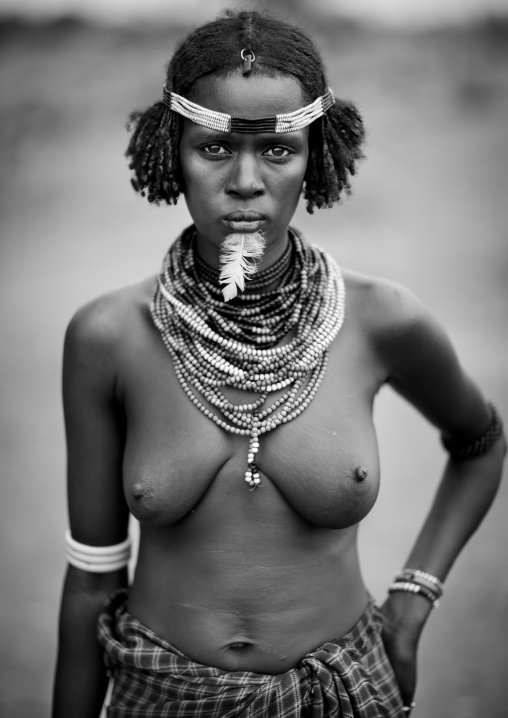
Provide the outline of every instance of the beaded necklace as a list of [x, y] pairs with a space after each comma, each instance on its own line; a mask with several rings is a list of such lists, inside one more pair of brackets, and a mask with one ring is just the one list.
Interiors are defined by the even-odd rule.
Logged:
[[[250, 436], [245, 480], [252, 491], [261, 481], [256, 461], [260, 436], [298, 417], [312, 401], [325, 374], [329, 348], [344, 320], [345, 293], [343, 280], [339, 268], [330, 256], [305, 242], [295, 230], [290, 228], [288, 248], [275, 264], [250, 278], [246, 291], [228, 303], [224, 302], [218, 279], [220, 274], [203, 263], [192, 250], [196, 227], [190, 226], [175, 242], [166, 254], [151, 304], [152, 317], [171, 356], [177, 377], [186, 395], [199, 410], [221, 428], [231, 433]], [[243, 404], [232, 404], [221, 390], [225, 386], [255, 393], [258, 397]], [[269, 394], [281, 390], [282, 394], [267, 406]], [[286, 344], [279, 344], [291, 331], [295, 335]]]

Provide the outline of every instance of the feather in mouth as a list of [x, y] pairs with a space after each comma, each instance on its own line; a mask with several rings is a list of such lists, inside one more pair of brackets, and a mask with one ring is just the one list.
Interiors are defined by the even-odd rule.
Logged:
[[220, 251], [220, 264], [221, 270], [219, 280], [222, 286], [224, 301], [229, 301], [237, 296], [238, 290], [243, 292], [245, 288], [245, 280], [257, 271], [258, 264], [262, 257], [266, 243], [264, 233], [260, 231], [253, 232], [233, 233], [224, 238]]

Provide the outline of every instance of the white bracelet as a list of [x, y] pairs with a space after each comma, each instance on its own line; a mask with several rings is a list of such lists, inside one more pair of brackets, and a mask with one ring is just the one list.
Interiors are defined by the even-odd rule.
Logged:
[[423, 585], [410, 581], [401, 581], [397, 579], [388, 589], [390, 594], [396, 592], [408, 592], [421, 595], [425, 598], [436, 608], [439, 606], [439, 594], [435, 591]]
[[418, 569], [404, 568], [399, 571], [396, 576], [396, 580], [409, 581], [413, 581], [419, 583], [421, 583], [437, 593], [438, 593], [438, 597], [442, 596], [444, 591], [444, 585], [442, 581], [435, 576], [427, 572]]
[[131, 555], [131, 551], [132, 539], [129, 537], [124, 541], [118, 544], [109, 546], [91, 546], [80, 543], [73, 539], [68, 528], [65, 533], [66, 555], [67, 561], [72, 565], [82, 570], [95, 573], [104, 573], [118, 570], [127, 566]]

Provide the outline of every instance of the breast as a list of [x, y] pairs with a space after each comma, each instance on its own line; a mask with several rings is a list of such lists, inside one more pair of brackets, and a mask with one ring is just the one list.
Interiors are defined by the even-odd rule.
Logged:
[[131, 467], [125, 472], [124, 489], [126, 500], [131, 512], [141, 523], [156, 526], [171, 525], [181, 520], [192, 511], [209, 489], [216, 476], [208, 461], [195, 462], [195, 455], [184, 462], [175, 461], [175, 457], [165, 453], [164, 457], [151, 456], [144, 466]]
[[378, 483], [374, 475], [360, 481], [356, 478], [357, 470], [367, 473], [365, 467], [344, 467], [335, 467], [333, 472], [325, 475], [312, 471], [308, 473], [300, 470], [287, 475], [284, 479], [276, 482], [277, 487], [285, 499], [300, 516], [315, 526], [332, 529], [343, 529], [357, 524], [368, 514], [375, 502], [378, 492]]
[[374, 504], [379, 491], [379, 459], [374, 431], [364, 426], [359, 442], [356, 432], [348, 431], [347, 426], [334, 424], [334, 429], [325, 424], [315, 429], [308, 423], [292, 427], [292, 431], [281, 432], [277, 439], [276, 433], [261, 444], [259, 455], [259, 467], [276, 485], [281, 494], [298, 514], [314, 525], [334, 529], [340, 529], [356, 524], [366, 516]]
[[189, 426], [184, 412], [179, 415], [179, 422], [160, 423], [152, 419], [135, 424], [129, 429], [124, 458], [124, 494], [131, 513], [142, 523], [158, 526], [173, 524], [184, 518], [195, 506], [207, 491], [222, 467], [237, 449], [228, 445], [227, 437], [207, 420], [200, 422], [199, 417], [192, 416]]
[[[296, 421], [261, 437], [258, 461], [262, 483], [256, 492], [263, 492], [264, 485], [271, 484], [277, 489], [277, 495], [305, 520], [316, 526], [338, 530], [356, 524], [366, 516], [376, 500], [379, 484], [379, 465], [375, 435], [364, 427], [359, 442], [343, 423], [342, 430], [335, 422], [332, 428], [323, 423], [314, 431], [311, 423]], [[131, 512], [142, 523], [160, 526], [172, 524], [181, 520], [200, 505], [205, 495], [222, 494], [225, 485], [230, 499], [238, 492], [250, 494], [244, 479], [248, 438], [228, 435], [207, 421], [201, 428], [174, 441], [161, 436], [133, 442], [127, 455], [125, 471], [125, 494]]]
[[[370, 376], [355, 354], [330, 368], [316, 397], [299, 417], [260, 437], [260, 446], [257, 458], [263, 481], [277, 489], [274, 496], [288, 504], [294, 512], [315, 526], [338, 529], [358, 523], [371, 509], [377, 496], [379, 483], [379, 462], [372, 416], [373, 385], [365, 379]], [[168, 373], [167, 357], [163, 355], [151, 373], [139, 371], [139, 362], [134, 365], [127, 410], [128, 424], [126, 448], [124, 458], [124, 486], [126, 499], [132, 513], [142, 523], [160, 526], [177, 523], [204, 504], [213, 506], [214, 502], [202, 502], [205, 496], [232, 496], [231, 492], [251, 496], [244, 480], [247, 458], [248, 438], [228, 433], [204, 416], [184, 395], [175, 377]]]

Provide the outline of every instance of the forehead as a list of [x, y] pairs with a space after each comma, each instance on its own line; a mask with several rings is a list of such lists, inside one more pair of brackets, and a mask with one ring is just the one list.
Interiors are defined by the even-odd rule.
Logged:
[[245, 76], [239, 73], [233, 73], [224, 76], [218, 75], [209, 75], [202, 77], [195, 82], [189, 95], [189, 99], [203, 106], [208, 109], [247, 119], [256, 119], [294, 111], [302, 108], [305, 104], [301, 87], [297, 79], [289, 75], [266, 76], [260, 74]]

